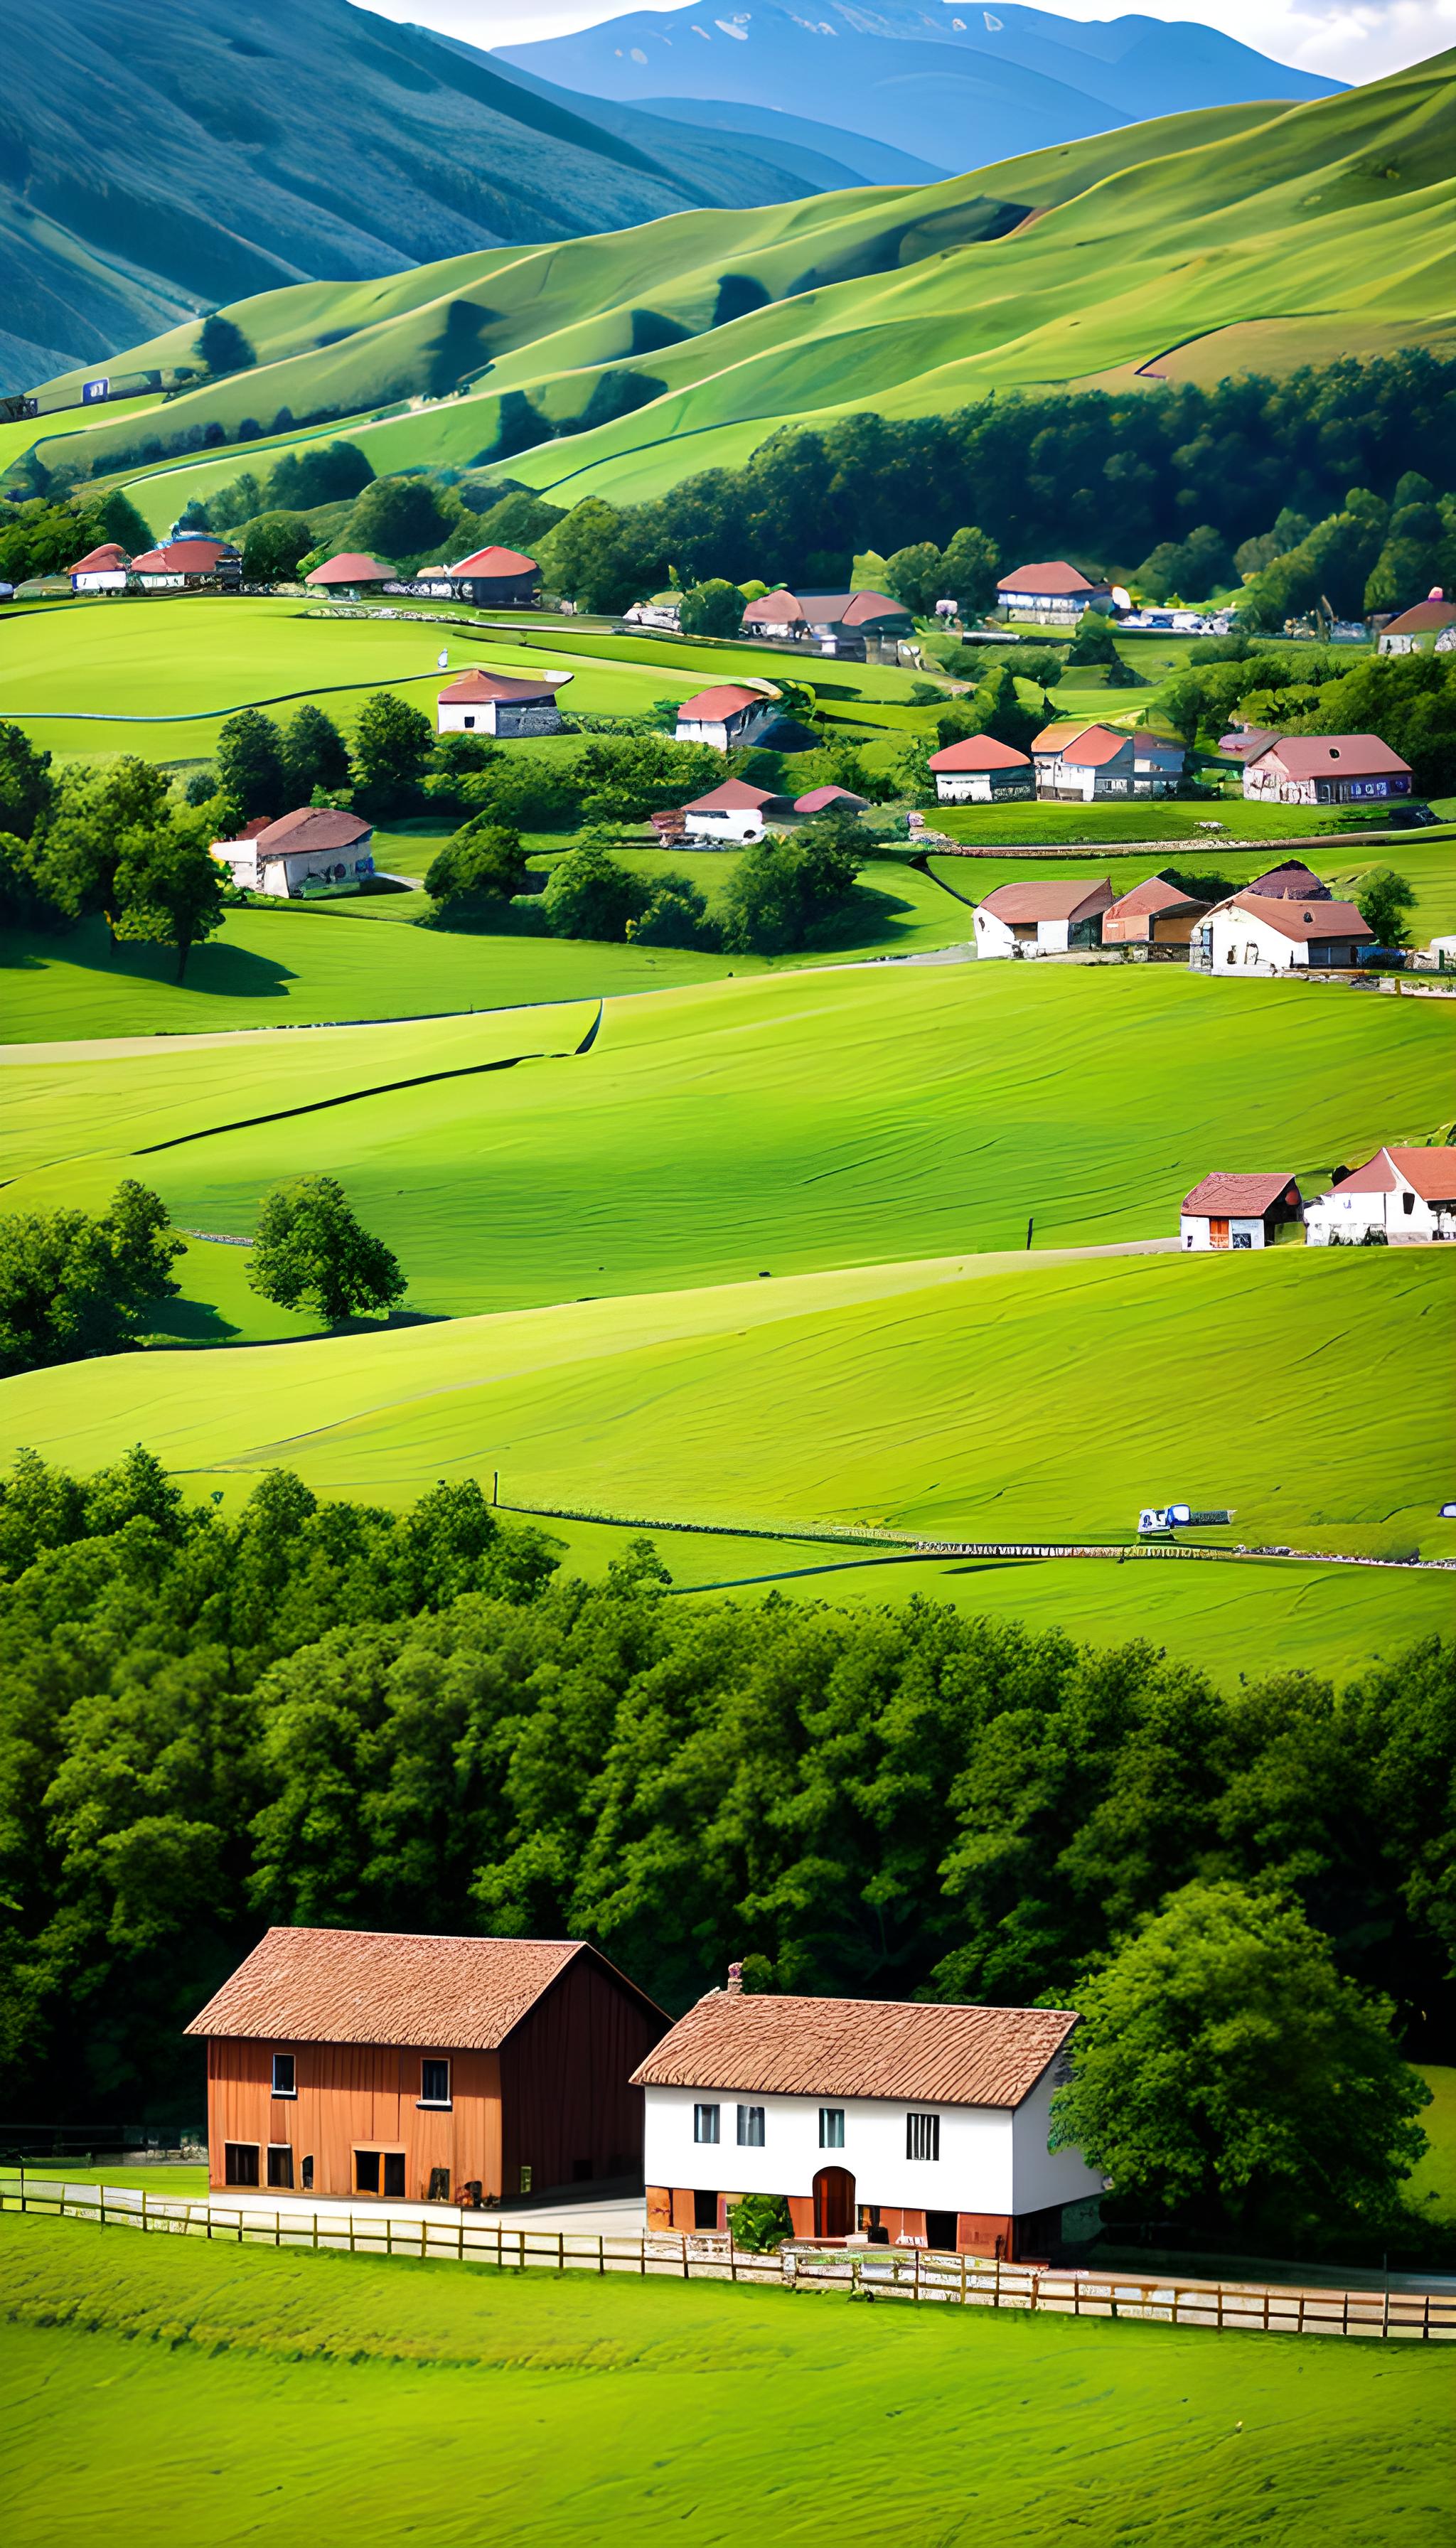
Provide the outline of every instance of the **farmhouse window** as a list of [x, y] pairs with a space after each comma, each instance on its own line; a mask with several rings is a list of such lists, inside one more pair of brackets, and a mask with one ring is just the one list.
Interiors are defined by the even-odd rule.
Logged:
[[716, 2104], [694, 2104], [694, 2141], [698, 2143], [717, 2144], [720, 2137], [720, 2107]]
[[845, 2116], [843, 2108], [819, 2109], [819, 2147], [839, 2149], [845, 2147]]
[[1402, 1205], [1403, 1211], [1408, 1217], [1413, 1213], [1416, 1198], [1414, 1192], [1410, 1191], [1404, 1194], [1402, 1198]]
[[296, 2076], [296, 2059], [292, 2053], [275, 2053], [272, 2057], [272, 2095], [276, 2098], [284, 2097], [293, 2098], [297, 2095]]
[[737, 2141], [739, 2146], [750, 2147], [761, 2147], [765, 2145], [765, 2109], [761, 2107], [740, 2105], [737, 2109]]
[[259, 2182], [259, 2145], [228, 2142], [225, 2144], [225, 2183], [233, 2186], [257, 2186]]
[[355, 2189], [361, 2193], [376, 2194], [380, 2191], [380, 2153], [376, 2151], [356, 2150], [355, 2155]]
[[909, 2160], [938, 2161], [940, 2156], [940, 2119], [938, 2115], [911, 2111], [907, 2115], [906, 2156]]
[[294, 2185], [293, 2151], [291, 2144], [270, 2144], [267, 2151], [267, 2182], [270, 2187], [291, 2190]]
[[451, 2068], [449, 2059], [422, 2059], [421, 2066], [421, 2087], [419, 2104], [426, 2107], [448, 2108], [451, 2104]]

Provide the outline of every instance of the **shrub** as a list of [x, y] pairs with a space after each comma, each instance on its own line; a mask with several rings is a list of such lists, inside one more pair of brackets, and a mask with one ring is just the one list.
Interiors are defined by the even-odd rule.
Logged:
[[729, 2229], [734, 2242], [740, 2249], [757, 2254], [771, 2254], [794, 2233], [787, 2199], [779, 2195], [757, 2194], [744, 2197], [730, 2209], [727, 2216]]
[[617, 942], [625, 938], [628, 924], [645, 913], [652, 899], [652, 890], [645, 880], [614, 858], [609, 839], [590, 834], [552, 868], [543, 899], [548, 926], [557, 936]]

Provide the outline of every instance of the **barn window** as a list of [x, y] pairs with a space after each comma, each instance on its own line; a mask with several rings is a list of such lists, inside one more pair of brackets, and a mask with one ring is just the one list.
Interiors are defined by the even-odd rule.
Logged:
[[843, 2148], [845, 2144], [845, 2115], [843, 2109], [829, 2108], [819, 2110], [819, 2144], [821, 2148]]
[[403, 2199], [406, 2193], [406, 2158], [404, 2152], [388, 2152], [383, 2154], [383, 2193], [388, 2198]]
[[355, 2189], [361, 2193], [376, 2194], [380, 2191], [380, 2152], [373, 2150], [355, 2150]]
[[257, 2187], [259, 2181], [259, 2145], [228, 2142], [225, 2144], [225, 2183], [228, 2185]]
[[1403, 1211], [1408, 1217], [1413, 1213], [1416, 1198], [1413, 1191], [1407, 1191], [1402, 1198], [1402, 1205]]
[[765, 2109], [761, 2107], [740, 2105], [737, 2109], [737, 2141], [739, 2146], [752, 2147], [761, 2147], [765, 2145]]
[[274, 2097], [295, 2097], [297, 2093], [296, 2082], [296, 2059], [292, 2053], [275, 2053], [272, 2057], [272, 2093]]
[[694, 2139], [696, 2143], [717, 2144], [720, 2137], [720, 2109], [718, 2104], [694, 2104], [693, 2116]]
[[451, 2102], [451, 2075], [449, 2059], [422, 2059], [420, 2101], [421, 2106], [449, 2108]]
[[314, 2189], [314, 2175], [315, 2163], [314, 2158], [312, 2154], [305, 2156], [302, 2162], [302, 2190], [312, 2192]]
[[270, 2187], [292, 2190], [294, 2183], [293, 2151], [291, 2144], [270, 2144], [267, 2151], [267, 2182]]
[[913, 2112], [907, 2114], [906, 2155], [909, 2160], [938, 2161], [940, 2156], [940, 2119], [937, 2114]]

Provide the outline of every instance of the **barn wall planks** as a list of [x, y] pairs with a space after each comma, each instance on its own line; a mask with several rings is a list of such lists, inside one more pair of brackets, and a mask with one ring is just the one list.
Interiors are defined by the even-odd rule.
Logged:
[[667, 2021], [591, 1956], [578, 1956], [515, 2029], [500, 2053], [506, 2192], [519, 2190], [521, 2166], [530, 2168], [532, 2191], [599, 2178], [641, 2175], [643, 2147], [643, 2092], [628, 2085], [632, 2072], [666, 2031]]
[[[405, 2152], [407, 2200], [426, 2199], [432, 2169], [449, 2169], [451, 2195], [475, 2178], [489, 2195], [501, 2192], [500, 2054], [430, 2046], [417, 2049], [222, 2038], [209, 2042], [209, 2138], [211, 2185], [224, 2188], [227, 2142], [259, 2145], [259, 2184], [267, 2184], [267, 2147], [286, 2144], [292, 2148], [294, 2189], [304, 2187], [303, 2158], [313, 2156], [315, 2194], [351, 2197], [356, 2190], [354, 2152], [360, 2148]], [[446, 2053], [452, 2062], [450, 2111], [420, 2109], [421, 2057]], [[277, 2098], [270, 2092], [274, 2051], [294, 2053], [297, 2097]]]

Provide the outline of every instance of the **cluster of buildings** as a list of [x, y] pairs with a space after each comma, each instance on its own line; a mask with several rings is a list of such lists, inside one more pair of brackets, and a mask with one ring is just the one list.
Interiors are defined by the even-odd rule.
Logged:
[[[407, 583], [391, 564], [360, 552], [343, 552], [322, 562], [306, 577], [308, 587], [336, 599], [360, 599], [386, 592], [410, 592], [497, 608], [534, 608], [540, 606], [540, 574], [535, 560], [500, 545], [490, 545], [450, 565], [426, 569]], [[241, 581], [241, 555], [232, 543], [204, 534], [175, 536], [140, 556], [132, 557], [117, 543], [102, 544], [64, 570], [72, 592], [88, 594], [236, 589]]]
[[236, 587], [241, 577], [241, 556], [233, 544], [205, 535], [175, 537], [140, 555], [131, 557], [118, 543], [104, 543], [73, 563], [65, 572], [73, 593], [99, 594], [132, 592], [170, 592]]
[[1040, 799], [1061, 802], [1088, 802], [1164, 795], [1177, 790], [1188, 757], [1181, 743], [1144, 728], [1123, 730], [1095, 722], [1057, 721], [1041, 730], [1027, 753], [984, 734], [961, 738], [932, 755], [929, 766], [936, 783], [938, 801], [999, 803]]
[[1073, 2149], [1048, 2149], [1051, 2096], [1067, 2074], [1073, 2012], [745, 1994], [737, 1966], [677, 2023], [593, 1948], [578, 1942], [394, 1935], [275, 1927], [186, 2030], [207, 2045], [210, 2174], [217, 2191], [258, 2188], [333, 2199], [495, 2204], [601, 2185], [645, 2184], [648, 2230], [722, 2230], [730, 2208], [750, 2193], [783, 2197], [798, 2238], [894, 2242], [1024, 2260], [1093, 2229], [1104, 2182]]
[[1179, 1238], [1185, 1251], [1262, 1249], [1290, 1236], [1311, 1245], [1363, 1244], [1372, 1236], [1389, 1244], [1428, 1243], [1456, 1238], [1456, 1148], [1386, 1146], [1355, 1170], [1335, 1169], [1327, 1189], [1306, 1200], [1295, 1177], [1287, 1174], [1212, 1173], [1182, 1200]]
[[1355, 905], [1337, 898], [1299, 862], [1290, 860], [1255, 879], [1249, 886], [1216, 904], [1197, 899], [1166, 874], [1156, 873], [1118, 897], [1108, 877], [1093, 880], [1035, 876], [997, 887], [976, 906], [973, 922], [977, 952], [983, 957], [1022, 957], [1120, 947], [1187, 949], [1189, 963], [1203, 970], [1278, 971], [1311, 966], [1354, 968], [1375, 940]]

